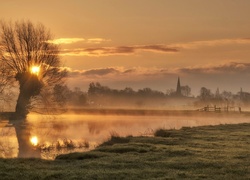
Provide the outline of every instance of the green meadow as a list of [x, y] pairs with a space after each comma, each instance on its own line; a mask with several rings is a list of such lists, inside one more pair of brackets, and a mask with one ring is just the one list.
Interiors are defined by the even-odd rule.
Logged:
[[154, 136], [150, 137], [131, 137], [133, 136], [124, 137], [114, 134], [105, 142], [92, 151], [81, 153], [75, 153], [63, 155], [59, 155], [55, 160], [27, 159], [0, 159], [0, 178], [3, 179], [186, 179], [250, 179], [250, 124], [246, 123], [244, 124], [207, 126], [188, 128], [186, 127], [179, 130], [168, 130], [160, 129], [155, 132]]

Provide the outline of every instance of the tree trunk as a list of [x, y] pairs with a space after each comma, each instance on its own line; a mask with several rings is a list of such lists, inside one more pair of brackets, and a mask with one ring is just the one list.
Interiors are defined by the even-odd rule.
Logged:
[[24, 92], [25, 90], [20, 88], [20, 92], [18, 97], [15, 111], [15, 119], [25, 119], [29, 111], [28, 109], [30, 102], [30, 98], [32, 97], [30, 97]]
[[18, 73], [16, 76], [17, 81], [18, 81], [20, 86], [19, 89], [20, 90], [19, 95], [17, 101], [15, 114], [13, 118], [16, 119], [25, 119], [27, 115], [29, 112], [30, 105], [30, 101], [31, 97], [38, 95], [40, 92], [42, 87], [42, 83], [38, 78], [36, 75], [26, 72], [24, 73]]
[[31, 144], [30, 140], [31, 136], [30, 132], [30, 128], [26, 122], [24, 121], [26, 120], [19, 121], [21, 120], [17, 120], [13, 123], [16, 131], [16, 133], [18, 144], [19, 149], [18, 154], [18, 158], [40, 158], [41, 156], [41, 154], [39, 148], [36, 147]]

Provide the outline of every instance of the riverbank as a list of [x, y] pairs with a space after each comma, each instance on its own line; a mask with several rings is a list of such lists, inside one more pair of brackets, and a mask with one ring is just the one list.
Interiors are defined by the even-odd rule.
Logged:
[[4, 179], [100, 179], [147, 179], [160, 178], [164, 179], [169, 178], [178, 179], [182, 178], [197, 179], [205, 178], [208, 179], [248, 179], [250, 176], [250, 145], [249, 141], [250, 135], [250, 124], [246, 124], [225, 125], [196, 127], [192, 128], [183, 128], [179, 130], [162, 130], [157, 132], [154, 137], [120, 137], [115, 134], [107, 141], [92, 151], [83, 153], [76, 153], [58, 156], [56, 160], [50, 161], [35, 159], [0, 159], [0, 177]]
[[[243, 111], [239, 112], [238, 110], [224, 111], [209, 111], [191, 110], [177, 110], [155, 109], [129, 109], [109, 108], [71, 108], [67, 109], [62, 109], [54, 110], [55, 114], [51, 113], [47, 115], [53, 115], [74, 114], [83, 115], [81, 114], [90, 115], [120, 115], [139, 116], [218, 116], [249, 116], [250, 118], [250, 111]], [[0, 120], [3, 119], [8, 119], [12, 116], [13, 116], [14, 112], [0, 112]], [[30, 114], [39, 114], [41, 113], [36, 113], [34, 112]], [[37, 110], [39, 111], [43, 112], [43, 110]]]
[[215, 115], [217, 116], [221, 114], [222, 115], [226, 115], [228, 114], [233, 115], [237, 115], [241, 114], [248, 115], [250, 116], [250, 112], [246, 111], [243, 111], [239, 112], [238, 110], [224, 111], [200, 111], [199, 109], [195, 110], [177, 110], [157, 109], [129, 109], [109, 108], [70, 108], [62, 111], [66, 113], [81, 114], [101, 115], [134, 115], [143, 116], [141, 115], [150, 116], [198, 116], [211, 115]]

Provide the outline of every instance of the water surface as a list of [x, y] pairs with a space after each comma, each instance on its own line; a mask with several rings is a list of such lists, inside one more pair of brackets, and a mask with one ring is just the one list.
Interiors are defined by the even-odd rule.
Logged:
[[[59, 154], [77, 151], [87, 151], [94, 148], [99, 144], [106, 140], [113, 134], [121, 136], [126, 136], [130, 135], [135, 136], [152, 136], [154, 131], [160, 128], [171, 129], [179, 129], [182, 127], [189, 127], [207, 125], [229, 124], [242, 123], [250, 123], [249, 115], [237, 113], [227, 114], [203, 113], [195, 113], [197, 112], [188, 115], [182, 114], [156, 115], [121, 115], [81, 114], [66, 114], [53, 116], [32, 114], [28, 116], [27, 123], [30, 129], [31, 136], [36, 136], [39, 141], [39, 145], [43, 145], [44, 148], [49, 147], [57, 147], [52, 150], [42, 151], [42, 158], [47, 159], [52, 159]], [[15, 130], [11, 124], [7, 121], [0, 121], [0, 149], [1, 157], [17, 157], [18, 148]], [[74, 144], [75, 149], [70, 146], [70, 143]], [[66, 148], [64, 142], [68, 142], [67, 146]]]

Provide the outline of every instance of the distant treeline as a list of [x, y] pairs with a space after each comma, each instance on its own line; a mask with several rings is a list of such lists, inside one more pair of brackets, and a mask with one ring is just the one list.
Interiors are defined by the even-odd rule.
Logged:
[[218, 87], [214, 94], [210, 89], [203, 87], [200, 90], [200, 94], [196, 97], [197, 101], [196, 100], [195, 105], [204, 104], [210, 105], [229, 106], [233, 107], [234, 106], [246, 106], [250, 105], [250, 93], [248, 92], [243, 92], [242, 90], [235, 94], [229, 91], [224, 91], [220, 93]]
[[140, 89], [136, 91], [129, 87], [127, 87], [121, 90], [116, 89], [112, 89], [107, 86], [104, 86], [97, 82], [95, 83], [93, 82], [89, 84], [88, 92], [83, 92], [77, 87], [72, 90], [65, 85], [57, 85], [54, 89], [56, 99], [64, 105], [72, 106], [77, 106], [106, 107], [106, 106], [119, 107], [125, 106], [132, 107], [154, 107], [171, 106], [173, 103], [175, 106], [182, 105], [189, 105], [200, 106], [207, 105], [230, 106], [235, 106], [246, 105], [250, 104], [250, 93], [241, 91], [236, 94], [234, 94], [228, 91], [219, 92], [218, 88], [214, 94], [209, 88], [202, 87], [198, 96], [197, 97], [191, 96], [191, 88], [188, 86], [181, 86], [181, 95], [177, 95], [174, 90], [171, 89], [166, 91], [165, 93], [160, 91], [154, 90], [150, 88], [146, 88]]

